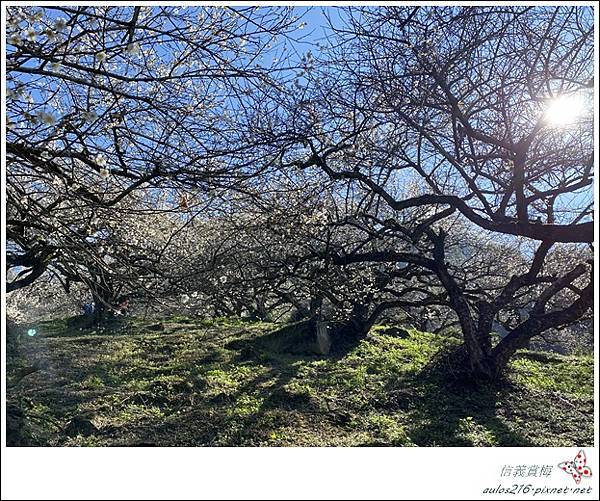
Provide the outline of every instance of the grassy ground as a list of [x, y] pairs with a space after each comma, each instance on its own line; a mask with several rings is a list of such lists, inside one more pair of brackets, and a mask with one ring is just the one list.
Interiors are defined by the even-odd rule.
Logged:
[[523, 352], [512, 364], [505, 383], [497, 387], [467, 388], [428, 368], [433, 357], [458, 341], [412, 330], [404, 338], [384, 327], [374, 328], [367, 339], [345, 355], [332, 358], [287, 355], [266, 350], [256, 339], [275, 329], [273, 325], [262, 323], [249, 324], [224, 320], [211, 323], [173, 317], [162, 322], [136, 321], [122, 330], [92, 331], [69, 327], [64, 321], [37, 325], [35, 335], [27, 336], [27, 327], [12, 332], [8, 348], [8, 444], [27, 445], [104, 446], [528, 446], [590, 446], [593, 442], [593, 358]]

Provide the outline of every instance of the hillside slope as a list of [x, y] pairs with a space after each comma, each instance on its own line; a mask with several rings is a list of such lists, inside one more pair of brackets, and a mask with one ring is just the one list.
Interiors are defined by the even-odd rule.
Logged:
[[100, 332], [68, 328], [64, 322], [39, 324], [27, 334], [28, 325], [11, 332], [8, 349], [8, 445], [123, 446], [555, 446], [590, 446], [593, 442], [593, 358], [524, 352], [512, 363], [507, 379], [498, 387], [466, 388], [440, 372], [427, 369], [433, 357], [458, 341], [426, 333], [376, 327], [364, 341], [343, 356], [327, 358], [291, 355], [267, 350], [257, 339], [274, 329], [272, 324], [228, 321], [202, 322], [184, 318], [169, 318], [160, 322], [136, 321], [121, 330]]

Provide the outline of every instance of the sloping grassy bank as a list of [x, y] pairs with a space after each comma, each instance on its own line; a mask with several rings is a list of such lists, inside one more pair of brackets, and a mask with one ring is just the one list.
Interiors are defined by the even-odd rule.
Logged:
[[459, 342], [454, 338], [378, 326], [352, 351], [335, 357], [301, 356], [270, 351], [256, 339], [274, 330], [273, 324], [230, 321], [203, 322], [185, 318], [172, 318], [156, 321], [132, 320], [129, 325], [102, 330], [78, 329], [63, 321], [38, 324], [34, 336], [27, 335], [28, 325], [10, 332], [8, 351], [8, 443], [14, 445], [118, 446], [579, 446], [593, 444], [593, 358], [526, 352], [519, 353], [501, 386], [474, 388], [455, 382], [441, 371], [427, 370], [432, 359]]

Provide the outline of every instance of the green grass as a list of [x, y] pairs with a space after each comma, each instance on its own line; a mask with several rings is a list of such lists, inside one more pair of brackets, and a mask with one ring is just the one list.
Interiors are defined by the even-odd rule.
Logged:
[[[26, 415], [8, 436], [9, 443], [27, 445], [106, 446], [111, 445], [265, 446], [585, 446], [593, 443], [593, 358], [523, 351], [512, 363], [502, 385], [469, 388], [432, 367], [431, 360], [458, 345], [458, 339], [410, 330], [406, 336], [396, 336], [384, 326], [378, 326], [349, 352], [329, 358], [272, 351], [262, 340], [278, 327], [272, 324], [243, 322], [231, 318], [212, 322], [177, 316], [157, 322], [134, 319], [111, 330], [81, 329], [68, 320], [41, 323], [38, 336], [11, 336], [8, 364], [8, 402]], [[64, 433], [73, 418], [88, 421], [93, 432]]]
[[593, 394], [593, 356], [589, 355], [553, 357], [552, 362], [544, 364], [526, 357], [532, 353], [523, 352], [522, 356], [512, 362], [511, 367], [512, 371], [511, 375], [514, 380], [532, 389], [549, 390], [565, 394], [584, 397]]

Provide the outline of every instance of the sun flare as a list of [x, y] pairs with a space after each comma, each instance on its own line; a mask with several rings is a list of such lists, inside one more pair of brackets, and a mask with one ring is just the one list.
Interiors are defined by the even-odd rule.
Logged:
[[553, 126], [565, 126], [575, 123], [582, 113], [584, 106], [583, 100], [581, 96], [573, 95], [561, 96], [549, 101], [544, 116], [546, 123]]

